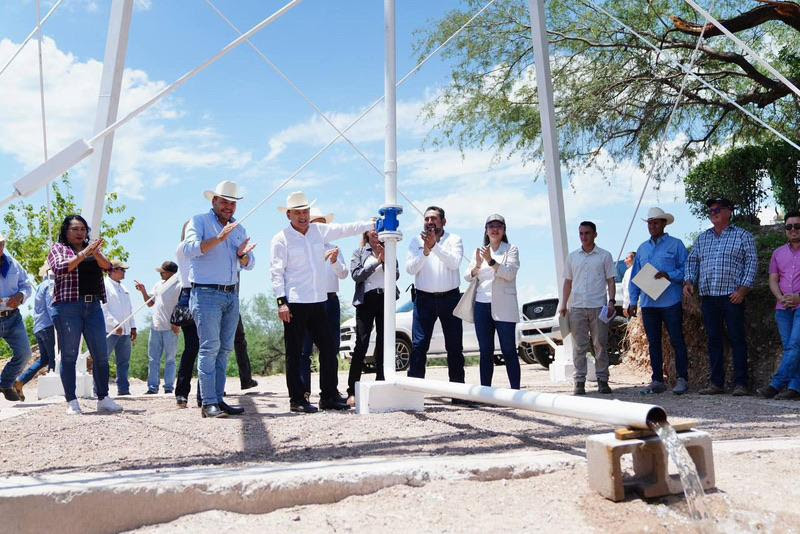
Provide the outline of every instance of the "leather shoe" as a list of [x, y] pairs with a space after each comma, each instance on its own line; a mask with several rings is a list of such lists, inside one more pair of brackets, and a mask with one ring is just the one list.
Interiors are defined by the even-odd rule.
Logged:
[[598, 384], [598, 392], [602, 394], [611, 394], [612, 390], [609, 385], [607, 381], [600, 381], [599, 379]]
[[243, 390], [253, 388], [258, 386], [258, 382], [256, 380], [250, 379], [249, 382], [248, 382], [241, 386], [242, 391]]
[[791, 388], [788, 388], [775, 395], [775, 399], [782, 400], [796, 400], [800, 399], [800, 392], [797, 391]]
[[573, 395], [579, 396], [580, 395], [586, 395], [585, 386], [585, 382], [575, 382], [573, 391]]
[[17, 380], [13, 383], [13, 388], [17, 394], [20, 400], [24, 402], [25, 400], [25, 396], [23, 391], [23, 387], [24, 385], [21, 381]]
[[245, 412], [244, 408], [238, 407], [234, 407], [229, 405], [223, 401], [220, 401], [218, 405], [220, 409], [224, 412], [229, 415], [241, 415]]
[[709, 385], [699, 391], [699, 395], [713, 395], [724, 394], [725, 392], [724, 388], [713, 383], [709, 383]]
[[761, 397], [766, 399], [770, 399], [776, 396], [780, 392], [771, 385], [766, 386], [757, 390], [757, 394]]
[[319, 403], [319, 408], [323, 410], [339, 410], [343, 411], [351, 409], [344, 398], [338, 397], [334, 397], [326, 399], [321, 399]]
[[209, 417], [212, 418], [217, 418], [226, 417], [229, 415], [221, 410], [219, 406], [215, 404], [207, 405], [202, 407], [201, 413], [203, 418]]
[[0, 391], [5, 397], [8, 401], [13, 401], [15, 402], [20, 400], [20, 399], [16, 391], [12, 388], [0, 388]]
[[178, 407], [184, 409], [188, 407], [188, 400], [186, 397], [180, 396], [176, 396], [176, 403]]
[[306, 401], [298, 403], [292, 402], [290, 404], [290, 411], [293, 412], [305, 413], [309, 414], [318, 412], [318, 408], [313, 405], [310, 402]]

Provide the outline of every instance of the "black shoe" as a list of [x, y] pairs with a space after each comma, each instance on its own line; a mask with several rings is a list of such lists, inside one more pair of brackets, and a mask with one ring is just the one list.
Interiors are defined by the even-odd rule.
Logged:
[[245, 412], [244, 408], [238, 407], [234, 407], [229, 405], [223, 401], [219, 401], [219, 408], [224, 412], [229, 415], [241, 415]]
[[145, 395], [154, 395], [158, 394], [158, 391], [154, 391], [148, 390], [145, 393]]
[[350, 409], [345, 399], [341, 397], [333, 397], [326, 399], [320, 399], [319, 408], [323, 410], [336, 410], [345, 411]]
[[186, 397], [180, 396], [176, 396], [176, 403], [178, 407], [183, 409], [188, 407], [188, 400]]
[[117, 396], [131, 396], [131, 394], [128, 390], [128, 392], [118, 392]]
[[8, 388], [0, 388], [0, 390], [7, 400], [15, 402], [21, 400], [17, 393], [12, 386]]
[[612, 390], [609, 386], [607, 381], [598, 381], [598, 392], [602, 394], [611, 394]]
[[241, 386], [242, 391], [243, 390], [253, 388], [258, 386], [258, 382], [252, 379], [251, 379], [246, 383]]
[[791, 388], [787, 388], [776, 395], [774, 399], [783, 400], [796, 400], [800, 399], [800, 392]]
[[173, 390], [172, 389], [168, 390], [165, 389], [164, 392], [166, 394], [172, 394], [173, 392]]
[[310, 413], [314, 413], [318, 412], [318, 408], [306, 401], [304, 402], [300, 402], [298, 403], [294, 402], [290, 402], [290, 411], [294, 412], [305, 413], [309, 414]]
[[586, 394], [585, 387], [585, 382], [575, 382], [573, 391], [573, 395], [584, 395]]
[[202, 417], [204, 418], [208, 417], [213, 418], [218, 418], [227, 417], [228, 415], [227, 413], [220, 409], [219, 405], [213, 404], [211, 405], [207, 405], [202, 407]]
[[757, 394], [761, 397], [766, 399], [770, 399], [776, 396], [780, 392], [772, 386], [768, 385], [767, 387], [761, 388], [757, 390]]

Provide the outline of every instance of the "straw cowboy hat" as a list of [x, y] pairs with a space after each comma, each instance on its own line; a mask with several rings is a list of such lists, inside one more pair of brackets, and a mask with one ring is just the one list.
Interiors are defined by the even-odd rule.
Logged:
[[286, 206], [277, 207], [279, 212], [284, 213], [287, 211], [295, 209], [300, 210], [309, 209], [315, 204], [315, 200], [309, 202], [307, 197], [303, 191], [298, 191], [287, 195]]
[[213, 191], [208, 190], [204, 192], [204, 196], [209, 200], [212, 200], [216, 196], [233, 201], [237, 201], [243, 199], [243, 194], [241, 189], [235, 182], [224, 180], [219, 182]]
[[323, 214], [321, 210], [316, 207], [311, 207], [309, 219], [311, 221], [322, 218], [327, 225], [333, 222], [336, 216], [333, 213]]
[[649, 209], [647, 216], [643, 221], [648, 221], [652, 219], [662, 219], [666, 220], [667, 225], [674, 223], [674, 217], [672, 214], [665, 212], [661, 209], [657, 207], [654, 207]]

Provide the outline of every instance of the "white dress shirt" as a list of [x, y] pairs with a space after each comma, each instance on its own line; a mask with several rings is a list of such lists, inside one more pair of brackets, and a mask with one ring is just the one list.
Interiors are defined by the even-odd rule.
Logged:
[[[160, 280], [151, 290], [150, 295], [155, 295], [153, 307], [152, 326], [153, 330], [160, 331], [170, 330], [172, 326], [170, 320], [173, 311], [178, 302], [181, 288], [180, 284], [174, 283], [168, 285], [169, 281]], [[178, 276], [177, 273], [172, 276]]]
[[[495, 275], [495, 271], [484, 259], [477, 273], [477, 278], [479, 282], [476, 290], [475, 301], [483, 303], [492, 303], [492, 288]], [[503, 257], [506, 253], [507, 247], [498, 247], [497, 251], [492, 250], [490, 246], [491, 257], [496, 261], [502, 261]]]
[[178, 272], [177, 274], [180, 278], [180, 284], [181, 288], [191, 288], [190, 271], [190, 261], [184, 252], [184, 245], [182, 241], [178, 246], [176, 252], [176, 262], [178, 266]]
[[372, 255], [365, 261], [364, 266], [366, 268], [378, 263], [378, 265], [370, 276], [364, 281], [364, 294], [375, 289], [384, 288], [384, 272], [383, 265], [378, 258]]
[[[113, 280], [109, 277], [105, 277], [104, 281], [106, 296], [106, 302], [101, 304], [105, 320], [106, 330], [107, 334], [115, 330], [123, 320], [130, 316], [133, 312], [132, 304], [129, 292], [122, 284]], [[122, 325], [123, 331], [122, 335], [130, 335], [132, 328], [136, 328], [135, 321], [132, 316], [126, 323]]]
[[315, 303], [327, 301], [330, 266], [330, 262], [325, 260], [326, 243], [342, 238], [361, 234], [365, 231], [373, 229], [374, 225], [372, 221], [344, 224], [310, 224], [306, 234], [301, 234], [290, 225], [276, 234], [272, 239], [270, 273], [275, 298], [285, 297], [289, 303]]
[[627, 309], [630, 305], [630, 295], [629, 286], [633, 269], [633, 266], [627, 268], [623, 276], [621, 285], [622, 287], [623, 309]]
[[461, 238], [457, 235], [444, 232], [440, 240], [436, 243], [427, 257], [423, 252], [424, 248], [422, 239], [418, 236], [411, 240], [406, 265], [407, 274], [415, 276], [415, 286], [418, 290], [435, 293], [449, 291], [460, 286], [459, 271], [460, 264], [463, 254], [463, 247]]
[[570, 308], [602, 308], [607, 302], [607, 279], [615, 277], [612, 255], [607, 251], [595, 245], [592, 251], [586, 253], [582, 247], [568, 255], [565, 270], [565, 278], [572, 281], [572, 286], [570, 296]]
[[[328, 293], [339, 293], [339, 280], [347, 278], [349, 274], [349, 270], [344, 261], [342, 252], [340, 250], [335, 263], [331, 264], [329, 260], [325, 260], [326, 266], [326, 288]], [[334, 245], [325, 242], [324, 247], [326, 252], [336, 247]]]

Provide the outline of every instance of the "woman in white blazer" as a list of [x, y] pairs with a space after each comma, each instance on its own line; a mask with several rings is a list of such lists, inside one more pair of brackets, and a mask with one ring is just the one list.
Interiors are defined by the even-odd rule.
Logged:
[[519, 266], [518, 248], [508, 243], [504, 218], [498, 214], [492, 214], [487, 219], [485, 225], [484, 246], [475, 250], [475, 256], [465, 276], [466, 281], [478, 280], [474, 306], [474, 323], [480, 350], [480, 369], [481, 385], [491, 386], [494, 364], [493, 360], [495, 332], [497, 332], [511, 388], [520, 389], [520, 369], [515, 340], [515, 326], [519, 319], [516, 285], [516, 277]]

